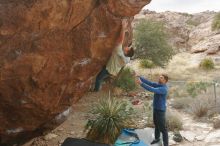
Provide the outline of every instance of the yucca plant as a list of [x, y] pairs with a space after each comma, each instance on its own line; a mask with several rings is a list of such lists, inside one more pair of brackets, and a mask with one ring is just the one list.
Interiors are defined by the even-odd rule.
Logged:
[[130, 127], [133, 123], [132, 122], [132, 117], [134, 113], [134, 111], [132, 107], [127, 102], [112, 98], [109, 97], [108, 99], [104, 99], [100, 100], [97, 104], [93, 106], [92, 111], [91, 109], [92, 118], [88, 120], [85, 130], [88, 130], [87, 137], [87, 138], [91, 140], [108, 144], [113, 144], [119, 135], [122, 129]]

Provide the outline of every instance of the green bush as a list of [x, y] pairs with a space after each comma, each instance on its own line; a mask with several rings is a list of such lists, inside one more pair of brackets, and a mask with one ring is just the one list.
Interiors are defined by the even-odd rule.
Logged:
[[212, 30], [214, 31], [215, 30], [219, 30], [220, 28], [220, 12], [216, 14], [212, 23]]
[[200, 63], [199, 67], [205, 70], [211, 70], [215, 68], [215, 66], [213, 60], [210, 58], [207, 58], [203, 59]]
[[167, 39], [168, 39], [167, 35], [165, 32], [165, 28], [162, 22], [157, 22], [153, 20], [146, 20], [144, 19], [139, 21], [134, 30], [134, 37], [135, 39], [134, 44], [136, 48], [136, 57], [143, 59], [148, 59], [152, 61], [155, 65], [164, 67], [169, 61], [172, 57], [174, 53], [174, 52], [172, 48], [168, 43]]
[[115, 85], [120, 88], [121, 88], [126, 91], [130, 91], [135, 89], [136, 88], [135, 77], [133, 72], [135, 72], [129, 68], [124, 68], [119, 75], [115, 82]]
[[150, 60], [145, 59], [141, 59], [140, 62], [140, 67], [143, 68], [154, 68], [155, 66], [155, 64]]
[[182, 130], [182, 128], [183, 124], [181, 119], [179, 115], [175, 112], [169, 112], [168, 110], [166, 117], [166, 122], [168, 130], [171, 131]]
[[188, 82], [186, 86], [188, 94], [193, 97], [196, 97], [197, 95], [203, 93], [201, 92], [206, 92], [207, 91], [207, 87], [211, 85], [210, 84], [205, 82], [194, 82], [196, 83], [192, 82], [189, 82], [189, 84]]
[[124, 101], [113, 98], [109, 98], [107, 99], [103, 99], [99, 101], [96, 105], [94, 105], [91, 111], [91, 119], [89, 119], [85, 128], [85, 132], [88, 129], [87, 138], [91, 140], [108, 144], [113, 144], [119, 135], [122, 129], [125, 128], [129, 128], [129, 125], [133, 125], [132, 124], [131, 120], [134, 114], [134, 111], [131, 105], [128, 105], [128, 103]]

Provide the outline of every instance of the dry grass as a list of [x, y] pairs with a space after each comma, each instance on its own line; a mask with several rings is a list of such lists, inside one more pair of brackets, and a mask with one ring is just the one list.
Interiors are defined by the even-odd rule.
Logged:
[[168, 74], [171, 80], [190, 80], [199, 81], [197, 80], [205, 81], [209, 81], [213, 80], [213, 78], [219, 77], [219, 69], [217, 66], [215, 69], [208, 72], [202, 69], [198, 69], [199, 64], [204, 57], [205, 59], [205, 55], [203, 54], [196, 54], [184, 53], [180, 53], [176, 55], [174, 55], [172, 60], [171, 60], [166, 68], [161, 68], [157, 67], [152, 69], [146, 69], [140, 68], [140, 61], [136, 60], [132, 62], [132, 63], [127, 66], [129, 66], [133, 69], [134, 69], [138, 76], [139, 75], [143, 75], [147, 77], [149, 79], [156, 81], [158, 77], [159, 74], [163, 73]]
[[212, 30], [214, 31], [215, 30], [219, 30], [220, 28], [220, 12], [216, 14], [212, 23]]
[[147, 117], [147, 127], [154, 127], [153, 120], [153, 112], [151, 104], [151, 102], [148, 102], [144, 104], [144, 112], [146, 113]]
[[175, 98], [171, 105], [172, 105], [173, 108], [178, 109], [185, 109], [189, 108], [191, 103], [192, 103], [193, 99], [189, 97], [183, 98], [185, 97], [181, 98]]
[[[166, 121], [167, 127], [169, 131], [181, 130], [182, 128], [183, 123], [182, 122], [181, 116], [176, 112], [167, 111], [166, 116]], [[145, 107], [145, 111], [147, 111], [147, 118], [148, 116], [147, 122], [147, 126], [150, 127], [154, 127], [153, 118], [153, 114], [152, 107], [148, 104], [146, 104]]]
[[168, 130], [171, 131], [181, 130], [183, 125], [181, 117], [177, 112], [174, 112], [168, 111], [166, 117], [166, 122]]
[[203, 117], [208, 116], [208, 114], [212, 108], [212, 102], [213, 104], [212, 98], [202, 97], [197, 97], [199, 98], [195, 98], [193, 102], [190, 105], [190, 113], [192, 113], [194, 117], [195, 118], [199, 118]]
[[197, 26], [201, 23], [198, 21], [194, 20], [191, 18], [190, 18], [185, 22], [189, 25], [193, 26]]
[[170, 82], [170, 84], [173, 86], [169, 87], [169, 96], [168, 94], [169, 98], [174, 98], [174, 99], [178, 98], [187, 97], [188, 95], [184, 86], [185, 86], [185, 82], [184, 84], [180, 83], [176, 85], [174, 83]]
[[191, 108], [193, 115], [194, 113], [194, 117], [199, 118], [206, 116], [208, 112], [208, 107], [206, 105], [202, 104], [198, 103], [200, 104], [194, 104], [194, 106], [192, 106], [192, 110]]
[[216, 129], [220, 129], [220, 119], [216, 120], [213, 122], [213, 128]]

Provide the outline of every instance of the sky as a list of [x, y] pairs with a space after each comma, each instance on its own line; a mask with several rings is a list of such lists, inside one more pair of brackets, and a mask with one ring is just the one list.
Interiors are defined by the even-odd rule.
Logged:
[[192, 13], [196, 13], [208, 10], [213, 11], [220, 11], [220, 0], [152, 0], [151, 3], [144, 7], [144, 9], [147, 9], [159, 12], [168, 11], [185, 12]]

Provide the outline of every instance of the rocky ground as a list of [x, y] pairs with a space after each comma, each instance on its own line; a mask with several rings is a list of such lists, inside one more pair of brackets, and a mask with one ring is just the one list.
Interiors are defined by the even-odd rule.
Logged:
[[220, 130], [217, 130], [213, 129], [213, 125], [209, 123], [205, 123], [196, 121], [192, 119], [192, 117], [188, 114], [181, 112], [180, 112], [183, 118], [183, 131], [180, 131], [180, 134], [184, 137], [186, 141], [178, 145], [185, 146], [215, 146], [220, 145]]
[[[83, 132], [88, 116], [87, 114], [91, 107], [97, 100], [101, 98], [105, 98], [109, 96], [109, 92], [107, 88], [102, 91], [97, 93], [89, 93], [82, 98], [77, 104], [73, 105], [72, 110], [73, 112], [70, 113], [69, 118], [65, 122], [55, 129], [49, 133], [45, 133], [45, 135], [41, 137], [36, 138], [25, 144], [22, 146], [60, 146], [64, 140], [68, 137], [81, 138], [85, 137], [85, 133]], [[180, 132], [184, 138], [183, 142], [179, 143], [174, 142], [172, 139], [173, 132], [169, 132], [170, 138], [170, 144], [180, 146], [215, 146], [220, 145], [220, 130], [214, 130], [211, 124], [199, 122], [194, 120], [190, 115], [185, 113], [181, 111], [176, 112], [180, 113], [183, 121], [183, 130]], [[128, 96], [127, 94], [121, 95], [117, 97], [130, 102], [137, 99], [140, 99], [140, 104], [134, 106], [134, 107], [138, 113], [139, 117], [137, 121], [137, 125], [144, 130], [149, 134], [146, 138], [146, 140], [148, 136], [152, 138], [153, 133], [153, 129], [149, 128], [146, 128], [147, 123], [146, 119], [147, 119], [146, 113], [144, 113], [144, 106], [145, 102], [149, 101], [148, 94], [141, 90], [136, 96]], [[170, 110], [175, 110], [170, 106], [167, 108]]]

